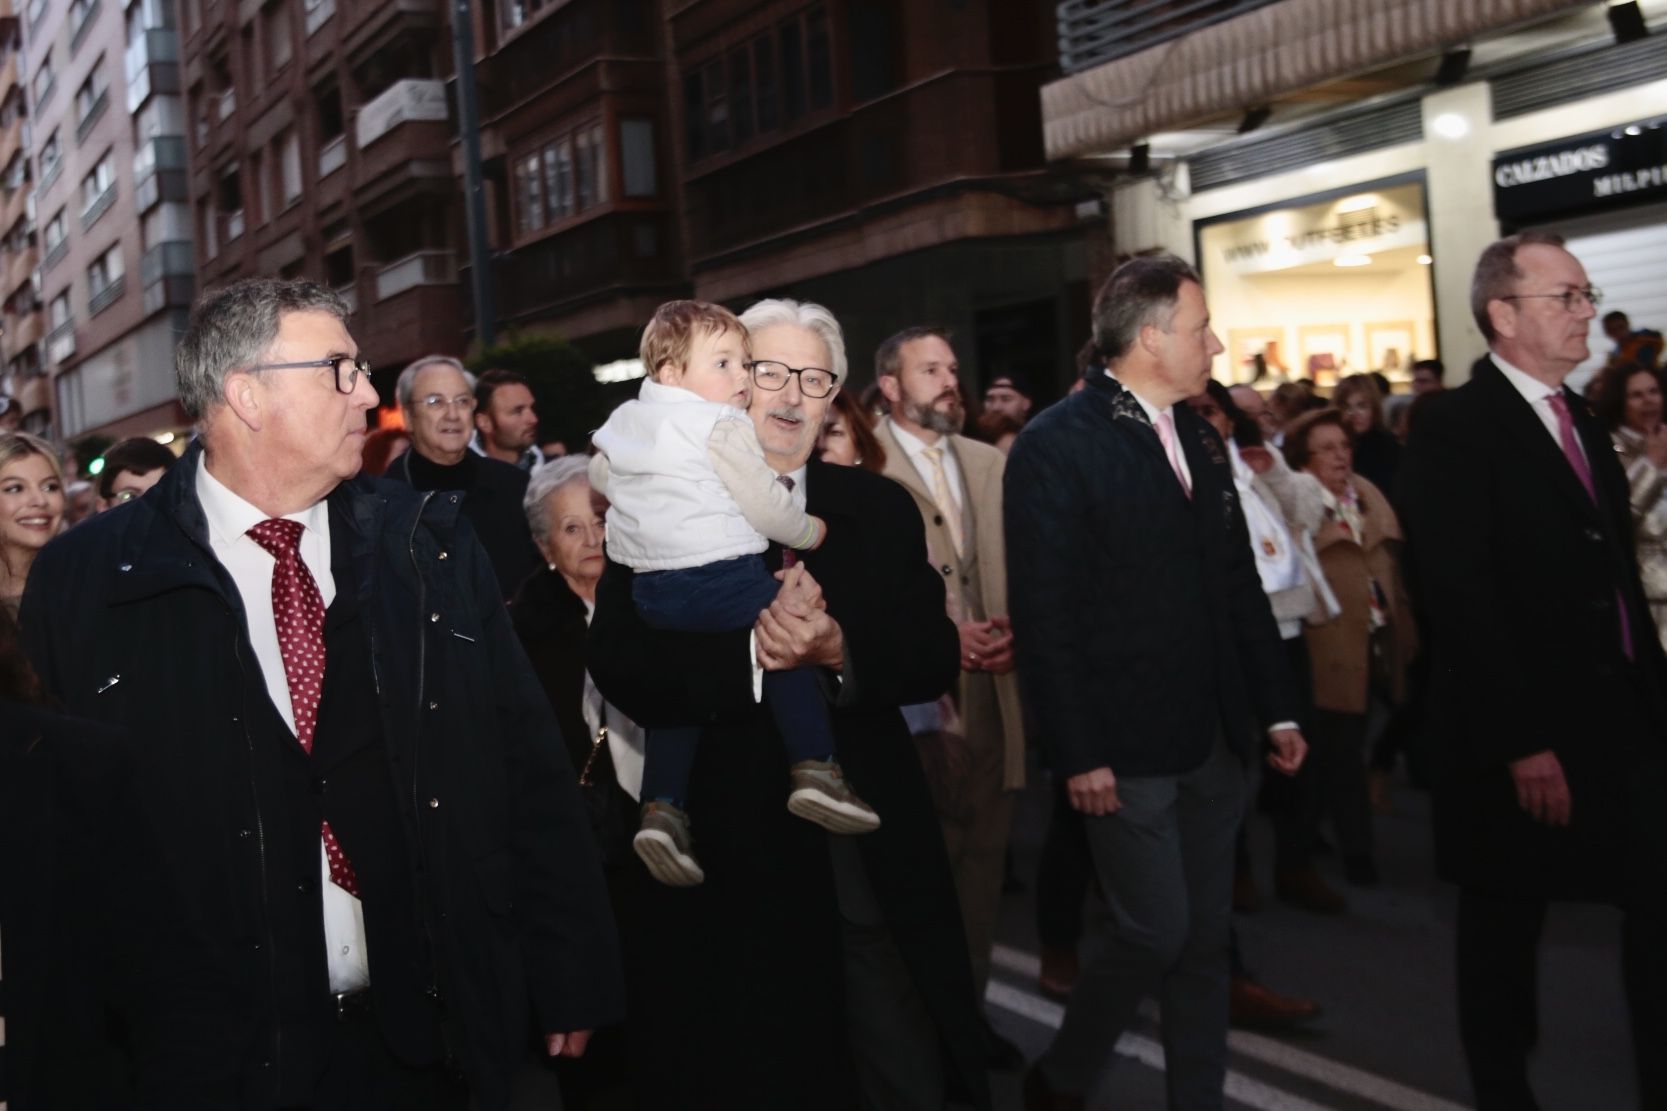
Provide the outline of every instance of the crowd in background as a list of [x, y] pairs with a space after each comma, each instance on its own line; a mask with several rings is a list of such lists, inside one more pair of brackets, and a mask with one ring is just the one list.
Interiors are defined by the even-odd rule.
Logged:
[[[1198, 279], [1180, 264], [1128, 328], [1134, 349], [1106, 350], [1118, 307], [1101, 305], [1071, 398], [1042, 409], [1022, 377], [997, 374], [974, 396], [951, 334], [933, 326], [906, 326], [873, 353], [873, 386], [858, 392], [837, 320], [821, 306], [767, 301], [741, 314], [749, 360], [788, 368], [783, 386], [749, 388], [761, 455], [828, 530], [827, 547], [801, 555], [823, 598], [784, 594], [761, 635], [802, 664], [831, 658], [843, 680], [828, 693], [843, 762], [885, 822], [869, 844], [823, 849], [747, 794], [780, 771], [770, 759], [702, 745], [693, 787], [709, 797], [693, 829], [712, 877], [699, 895], [682, 897], [648, 882], [632, 850], [642, 796], [645, 732], [694, 713], [734, 741], [757, 729], [743, 667], [719, 667], [736, 640], [639, 627], [607, 543], [607, 504], [591, 486], [591, 455], [540, 442], [532, 382], [503, 370], [474, 375], [450, 355], [427, 356], [404, 369], [395, 388], [403, 426], [347, 437], [355, 458], [313, 500], [359, 470], [449, 502], [462, 525], [411, 523], [411, 558], [444, 560], [470, 535], [485, 549], [469, 623], [448, 616], [453, 599], [430, 599], [453, 656], [500, 634], [519, 645], [479, 680], [536, 682], [565, 747], [560, 777], [506, 756], [509, 781], [480, 787], [489, 806], [524, 773], [572, 785], [620, 939], [630, 1022], [618, 1025], [601, 946], [596, 1006], [582, 1017], [543, 1025], [569, 1107], [616, 1106], [625, 1088], [681, 1106], [767, 1106], [748, 1094], [806, 1083], [797, 1069], [846, 1038], [852, 1076], [775, 1106], [836, 1106], [859, 1091], [868, 1106], [988, 1106], [984, 1073], [1026, 1064], [982, 1015], [1016, 793], [1036, 766], [1051, 770], [1053, 809], [1035, 889], [1043, 993], [1062, 1001], [1103, 992], [1109, 972], [1078, 957], [1088, 903], [1118, 902], [1097, 822], [1135, 797], [1082, 778], [1093, 764], [1059, 766], [1031, 638], [1051, 633], [1014, 615], [1042, 593], [1013, 521], [1036, 522], [1047, 497], [1036, 453], [1108, 390], [1104, 412], [1141, 426], [1167, 485], [1171, 470], [1190, 513], [1219, 471], [1235, 552], [1220, 556], [1230, 575], [1253, 570], [1266, 613], [1230, 619], [1260, 636], [1282, 682], [1275, 719], [1244, 722], [1224, 748], [1263, 772], [1259, 802], [1231, 824], [1233, 907], [1259, 904], [1244, 825], [1262, 814], [1273, 825], [1275, 896], [1314, 914], [1345, 915], [1349, 899], [1315, 868], [1316, 855], [1335, 850], [1349, 887], [1379, 886], [1373, 825], [1401, 759], [1423, 786], [1432, 760], [1427, 595], [1408, 554], [1408, 533], [1429, 547], [1428, 468], [1408, 470], [1425, 416], [1446, 392], [1439, 360], [1415, 362], [1405, 395], [1380, 374], [1351, 374], [1325, 392], [1309, 381], [1230, 385], [1210, 379], [1171, 411], [1134, 386], [1148, 330], [1166, 335]], [[105, 513], [128, 514], [100, 532], [125, 574], [147, 537], [119, 531], [134, 504], [189, 504], [201, 458], [138, 437], [110, 447], [94, 479], [66, 475], [57, 447], [13, 428], [0, 432], [0, 699], [40, 707], [107, 706], [124, 673], [99, 678], [98, 691], [62, 688], [63, 668], [42, 666], [40, 644], [98, 636], [98, 629], [27, 629], [34, 669], [18, 637], [20, 605], [42, 549]], [[1657, 629], [1627, 625], [1626, 571], [1615, 572], [1628, 661], [1636, 638], [1667, 639], [1667, 447], [1660, 336], [1613, 312], [1603, 321], [1616, 352], [1586, 391], [1625, 472], [1638, 581]], [[239, 415], [208, 451], [300, 451], [288, 414], [235, 396], [222, 366], [202, 412]], [[1234, 936], [1225, 1000], [1234, 1022], [1280, 1028], [1313, 1019], [1321, 1003], [1283, 995], [1250, 976]], [[1085, 1081], [1066, 1041], [1110, 1045], [1104, 1028], [1078, 1034], [1068, 1026], [1027, 1093], [1033, 1107], [1079, 1107]], [[1490, 294], [1478, 312], [1500, 314], [1536, 296], [1595, 311], [1597, 292], [1573, 280], [1553, 290]], [[469, 846], [492, 917], [511, 904], [511, 866]], [[278, 366], [327, 368], [343, 398], [369, 378], [348, 349]], [[331, 966], [331, 990], [343, 1023], [369, 990]], [[298, 680], [280, 600], [274, 602], [288, 683], [344, 683], [334, 670]], [[322, 643], [337, 644], [335, 594], [357, 580], [329, 545], [336, 571]], [[6, 1075], [14, 1108], [70, 1105], [28, 1097], [29, 1072], [11, 1065]], [[76, 609], [36, 592], [21, 610], [24, 626]], [[329, 814], [322, 843], [333, 860], [333, 821], [356, 859], [370, 837]], [[846, 738], [896, 733], [909, 764]], [[28, 996], [7, 992], [9, 1053], [34, 1032], [12, 1018]], [[748, 1061], [728, 1060], [716, 1047], [737, 1028], [749, 1034]], [[74, 591], [95, 565], [58, 566], [55, 589]], [[1204, 352], [1199, 350], [1153, 350], [1151, 374]], [[482, 1056], [452, 1058], [481, 1098]], [[403, 1106], [349, 1085], [346, 1106]], [[836, 389], [819, 397], [802, 380], [807, 369], [832, 376]], [[340, 319], [326, 298], [284, 312]], [[1177, 1017], [1172, 1052], [1186, 1061], [1187, 1024]], [[307, 1105], [270, 1093], [236, 1106]], [[440, 1085], [421, 1106], [460, 1106]], [[766, 555], [792, 586], [794, 560]], [[1163, 994], [1166, 1014], [1184, 1015], [1183, 996]], [[1193, 958], [1166, 950], [1161, 975]], [[761, 952], [729, 933], [745, 921]], [[1467, 1040], [1474, 1072], [1488, 1052]], [[643, 1013], [658, 998], [679, 1016]], [[848, 1001], [821, 1017], [823, 995]]]

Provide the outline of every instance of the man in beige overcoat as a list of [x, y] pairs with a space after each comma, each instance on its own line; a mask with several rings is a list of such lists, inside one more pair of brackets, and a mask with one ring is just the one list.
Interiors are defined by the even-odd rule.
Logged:
[[876, 376], [891, 413], [875, 429], [887, 456], [884, 473], [908, 488], [923, 516], [930, 562], [945, 577], [950, 615], [960, 628], [962, 675], [943, 708], [941, 728], [923, 753], [955, 876], [980, 998], [988, 978], [1014, 797], [1024, 782], [1024, 734], [1008, 617], [1002, 498], [1004, 456], [995, 448], [959, 435], [965, 418], [956, 357], [944, 330], [914, 326], [886, 339], [876, 354]]

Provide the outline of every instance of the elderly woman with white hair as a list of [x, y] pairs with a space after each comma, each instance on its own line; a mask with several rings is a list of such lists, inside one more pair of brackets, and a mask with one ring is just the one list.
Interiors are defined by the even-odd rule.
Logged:
[[[622, 944], [629, 945], [633, 900], [624, 867], [633, 859], [630, 849], [643, 763], [643, 731], [599, 694], [586, 668], [586, 631], [595, 607], [597, 585], [605, 565], [603, 503], [593, 492], [588, 476], [589, 455], [576, 453], [543, 463], [531, 470], [522, 506], [544, 566], [523, 582], [509, 606], [513, 625], [555, 714], [586, 803], [603, 861]], [[558, 1062], [557, 1070], [565, 1107], [583, 1109], [627, 1084], [622, 1030], [618, 1028], [600, 1030], [582, 1060]]]

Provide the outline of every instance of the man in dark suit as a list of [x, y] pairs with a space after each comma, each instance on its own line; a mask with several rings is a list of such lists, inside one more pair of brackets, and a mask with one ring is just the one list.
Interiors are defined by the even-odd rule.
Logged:
[[1431, 652], [1431, 724], [1439, 729], [1435, 827], [1442, 875], [1461, 885], [1456, 928], [1461, 1033], [1480, 1109], [1534, 1108], [1526, 1067], [1536, 1036], [1536, 950], [1548, 899], [1606, 900], [1624, 906], [1623, 965], [1633, 1022], [1643, 1105], [1667, 1107], [1667, 910], [1666, 746], [1667, 668], [1638, 582], [1626, 480], [1604, 428], [1562, 380], [1588, 356], [1587, 334], [1598, 296], [1579, 261], [1554, 236], [1526, 233], [1496, 242], [1483, 252], [1472, 283], [1472, 311], [1491, 348], [1466, 385], [1431, 397], [1414, 426], [1400, 483], [1416, 596]]
[[140, 744], [133, 755], [162, 791], [163, 842], [188, 886], [180, 914], [213, 941], [204, 959], [230, 977], [234, 1001], [218, 1019], [235, 1052], [244, 1107], [403, 1111], [505, 1108], [510, 1076], [535, 1025], [551, 1055], [580, 1053], [591, 1028], [621, 1016], [619, 959], [596, 850], [551, 711], [510, 628], [486, 555], [458, 514], [458, 495], [418, 495], [393, 483], [355, 477], [374, 391], [336, 295], [312, 283], [250, 279], [204, 295], [175, 354], [181, 401], [199, 422], [200, 438], [154, 489], [48, 544], [33, 567], [22, 609], [27, 648], [47, 689], [71, 714], [125, 727]]
[[[949, 863], [922, 768], [898, 707], [937, 699], [959, 672], [957, 629], [948, 617], [941, 575], [929, 565], [921, 518], [903, 488], [866, 470], [823, 464], [812, 455], [832, 398], [804, 394], [797, 371], [815, 366], [843, 379], [847, 364], [839, 325], [822, 306], [767, 300], [744, 313], [754, 358], [780, 361], [794, 372], [779, 392], [754, 387], [751, 412], [767, 460], [829, 527], [827, 542], [803, 559], [753, 630], [700, 635], [656, 632], [637, 619], [628, 568], [611, 562], [599, 586], [586, 661], [601, 693], [644, 727], [707, 723], [693, 770], [689, 802], [707, 881], [696, 889], [669, 889], [639, 874], [641, 915], [622, 924], [634, 962], [628, 972], [639, 1101], [644, 1104], [695, 1109], [888, 1107], [940, 1111], [948, 1101], [988, 1108], [981, 1025]], [[754, 661], [768, 668], [821, 667], [845, 775], [882, 817], [881, 828], [860, 837], [833, 837], [787, 813], [787, 759], [770, 715], [756, 698]], [[826, 609], [805, 603], [819, 585]]]
[[1072, 806], [1083, 813], [1095, 868], [1109, 907], [1098, 952], [1080, 972], [1055, 1041], [1026, 1080], [1031, 1108], [1081, 1108], [1143, 996], [1155, 989], [1161, 1002], [1171, 1109], [1222, 1107], [1228, 1010], [1230, 896], [1252, 717], [1269, 728], [1272, 766], [1293, 773], [1305, 754], [1285, 652], [1257, 573], [1224, 446], [1215, 431], [1182, 400], [1203, 391], [1220, 344], [1212, 330], [1199, 279], [1190, 266], [1173, 256], [1133, 259], [1114, 272], [1095, 300], [1093, 333], [1108, 368], [1089, 374], [1086, 388], [1039, 415], [1019, 437], [1005, 471], [1011, 602], [1021, 680]]

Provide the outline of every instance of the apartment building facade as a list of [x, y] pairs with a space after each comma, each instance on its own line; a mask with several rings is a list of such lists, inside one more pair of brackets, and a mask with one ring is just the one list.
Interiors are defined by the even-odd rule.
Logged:
[[0, 0], [0, 395], [21, 409], [26, 430], [50, 435], [52, 420], [52, 389], [42, 361], [43, 307], [36, 271], [39, 264], [39, 242], [33, 191], [32, 142], [22, 45], [23, 23], [18, 6], [10, 0]]

